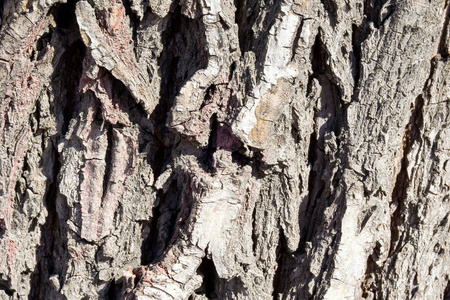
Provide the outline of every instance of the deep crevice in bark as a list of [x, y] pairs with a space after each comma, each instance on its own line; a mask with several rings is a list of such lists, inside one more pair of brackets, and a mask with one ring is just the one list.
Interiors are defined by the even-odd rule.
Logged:
[[123, 0], [123, 5], [125, 9], [127, 17], [128, 16], [129, 17], [131, 30], [132, 34], [133, 47], [133, 51], [136, 58], [137, 58], [137, 31], [139, 27], [140, 21], [137, 15], [132, 11], [131, 6], [130, 0]]
[[[178, 70], [179, 60], [179, 54], [177, 54], [176, 45], [176, 34], [179, 29], [177, 24], [173, 21], [169, 21], [167, 28], [162, 34], [162, 43], [164, 47], [158, 62], [161, 72], [161, 81], [160, 100], [158, 105], [155, 109], [155, 112], [151, 115], [155, 121], [159, 121], [157, 117], [161, 110], [168, 112], [173, 103], [173, 101], [180, 88], [177, 84], [176, 78]], [[169, 20], [173, 20], [176, 18], [181, 16], [181, 15], [178, 7]], [[164, 116], [164, 122], [166, 117]]]
[[381, 251], [381, 243], [377, 242], [372, 254], [368, 257], [367, 261], [366, 274], [361, 282], [362, 296], [365, 299], [384, 299], [381, 296], [382, 287], [381, 274], [382, 268], [376, 262], [377, 259]]
[[446, 4], [447, 8], [445, 14], [445, 19], [438, 47], [438, 53], [443, 57], [447, 57], [449, 54], [449, 42], [447, 39], [449, 29], [450, 21], [450, 6], [446, 0]]
[[280, 227], [279, 240], [276, 253], [277, 257], [276, 261], [277, 263], [277, 268], [274, 275], [273, 282], [273, 289], [272, 296], [274, 300], [278, 299], [279, 294], [283, 294], [284, 289], [285, 291], [286, 275], [283, 271], [285, 266], [286, 259], [289, 255], [287, 250], [286, 239], [284, 235], [283, 231]]
[[[172, 14], [166, 30], [162, 36], [162, 40], [164, 47], [160, 61], [162, 80], [161, 84], [167, 84], [161, 86], [172, 88], [162, 95], [168, 98], [161, 98], [161, 102], [164, 100], [170, 100], [178, 94], [182, 86], [193, 76], [196, 71], [207, 67], [209, 54], [205, 46], [207, 44], [204, 25], [200, 19], [190, 19], [182, 14], [180, 6], [177, 6], [175, 10]], [[175, 69], [176, 73], [172, 73], [171, 63], [176, 63]], [[167, 64], [169, 67], [166, 71], [163, 65]], [[172, 103], [167, 103], [170, 107]]]
[[59, 267], [63, 267], [68, 263], [57, 259], [54, 255], [56, 248], [58, 248], [57, 244], [61, 245], [65, 243], [64, 235], [59, 234], [60, 227], [58, 215], [56, 208], [56, 200], [58, 193], [58, 176], [60, 172], [61, 164], [59, 160], [59, 155], [55, 147], [53, 150], [54, 155], [53, 158], [53, 177], [47, 179], [51, 182], [48, 188], [44, 200], [44, 204], [47, 210], [47, 215], [45, 223], [41, 227], [41, 241], [40, 246], [37, 250], [36, 254], [37, 260], [35, 271], [31, 278], [33, 283], [29, 296], [30, 299], [43, 299], [48, 297], [48, 280], [51, 275], [60, 275], [56, 274], [58, 267], [54, 264], [59, 264]]
[[36, 42], [36, 52], [37, 50], [36, 60], [39, 61], [45, 56], [48, 50], [47, 46], [49, 45], [52, 39], [53, 31], [53, 30], [50, 26], [49, 31], [49, 32], [43, 34]]
[[214, 262], [205, 255], [203, 258], [201, 263], [196, 272], [203, 277], [202, 286], [194, 292], [198, 295], [205, 295], [209, 299], [216, 299], [217, 295], [216, 290], [216, 282], [218, 279], [218, 275], [215, 267]]
[[318, 229], [315, 222], [307, 222], [306, 220], [314, 220], [320, 224], [323, 217], [323, 210], [330, 204], [319, 200], [324, 198], [331, 199], [328, 195], [323, 194], [326, 190], [327, 184], [332, 185], [332, 178], [322, 179], [325, 169], [331, 166], [329, 159], [325, 154], [324, 149], [326, 141], [324, 136], [333, 132], [337, 138], [337, 143], [339, 143], [339, 137], [344, 121], [343, 115], [346, 108], [340, 103], [339, 90], [335, 83], [331, 79], [331, 71], [330, 67], [327, 63], [328, 54], [321, 40], [320, 28], [319, 32], [316, 36], [311, 55], [312, 75], [310, 75], [311, 86], [313, 80], [318, 80], [319, 84], [322, 88], [320, 95], [317, 95], [320, 106], [319, 110], [315, 109], [314, 118], [315, 125], [320, 121], [322, 125], [314, 130], [310, 138], [308, 157], [310, 168], [308, 187], [309, 194], [305, 214], [305, 219], [300, 225], [301, 229], [301, 237], [298, 249], [298, 253], [304, 253], [307, 242], [312, 241]]
[[335, 264], [334, 257], [336, 257], [339, 242], [341, 238], [341, 226], [342, 216], [344, 214], [345, 208], [339, 208], [341, 209], [340, 213], [343, 214], [340, 216], [337, 214], [333, 220], [334, 223], [332, 227], [336, 233], [332, 237], [327, 250], [322, 261], [321, 268], [318, 276], [312, 279], [315, 283], [313, 291], [311, 295], [311, 299], [321, 299], [329, 287], [331, 278], [333, 274], [334, 264]]
[[242, 54], [252, 49], [253, 45], [253, 40], [254, 36], [253, 31], [247, 22], [251, 22], [252, 15], [248, 15], [247, 11], [248, 11], [247, 0], [234, 0], [234, 5], [236, 9], [235, 14], [235, 20], [238, 27], [238, 33], [240, 50]]
[[[408, 157], [413, 145], [421, 140], [420, 130], [423, 124], [423, 112], [424, 100], [423, 95], [419, 95], [416, 99], [415, 103], [412, 107], [412, 113], [403, 137], [403, 151], [401, 163], [401, 168], [397, 176], [393, 191], [391, 196], [392, 200], [391, 205], [396, 205], [396, 209], [391, 216], [391, 237], [389, 253], [390, 260], [385, 261], [389, 264], [389, 269], [396, 263], [396, 256], [401, 249], [403, 244], [403, 239], [408, 237], [411, 226], [416, 226], [417, 222], [417, 208], [405, 203], [407, 195], [407, 190], [410, 184], [407, 170], [409, 162]], [[381, 271], [383, 267], [376, 264], [374, 259], [369, 256], [367, 268], [365, 275], [366, 280], [362, 284], [363, 292], [368, 296], [372, 294], [382, 297], [389, 297], [389, 295], [383, 295], [381, 287], [382, 284]], [[407, 223], [409, 225], [404, 233], [402, 228]], [[432, 77], [433, 71], [432, 67], [430, 78]], [[377, 247], [373, 251], [376, 254]]]
[[328, 56], [325, 46], [322, 41], [321, 34], [322, 36], [321, 30], [319, 27], [319, 31], [316, 36], [315, 39], [314, 43], [311, 50], [311, 65], [313, 73], [311, 76], [314, 78], [316, 78], [320, 76], [325, 74], [327, 70], [327, 66]]
[[[256, 68], [259, 75], [263, 72], [267, 49], [267, 44], [270, 33], [270, 28], [272, 27], [280, 13], [281, 9], [281, 0], [268, 0], [263, 2], [255, 0], [235, 0], [236, 14], [236, 22], [240, 28], [238, 33], [240, 49], [242, 54], [248, 51], [253, 51], [256, 56]], [[262, 22], [262, 26], [260, 31], [255, 31], [253, 25], [258, 22]], [[257, 76], [259, 79], [261, 76]]]
[[107, 300], [116, 300], [120, 299], [120, 294], [119, 294], [122, 288], [122, 286], [120, 283], [116, 283], [116, 280], [112, 280], [109, 285], [107, 291], [105, 295]]
[[170, 151], [180, 140], [179, 134], [166, 126], [166, 121], [168, 113], [173, 105], [175, 99], [181, 88], [192, 76], [196, 71], [206, 68], [208, 63], [208, 53], [204, 46], [206, 42], [205, 30], [203, 24], [198, 20], [192, 20], [181, 14], [181, 9], [179, 5], [175, 5], [173, 12], [169, 13], [169, 19], [166, 30], [161, 35], [163, 49], [158, 61], [158, 65], [161, 73], [160, 98], [159, 102], [151, 116], [152, 121], [157, 125], [155, 134], [165, 147], [168, 147], [166, 151]]
[[256, 255], [256, 252], [258, 244], [258, 240], [257, 236], [255, 232], [256, 224], [256, 215], [257, 209], [256, 204], [255, 206], [252, 213], [252, 247], [253, 255], [257, 256]]
[[112, 157], [113, 137], [113, 129], [111, 125], [108, 125], [106, 129], [107, 139], [107, 143], [108, 143], [106, 151], [105, 160], [105, 170], [103, 178], [103, 193], [102, 198], [103, 200], [106, 194], [108, 185], [111, 175], [112, 169]]
[[154, 206], [152, 210], [152, 218], [148, 225], [150, 227], [150, 231], [146, 238], [142, 241], [141, 248], [141, 258], [140, 265], [147, 265], [155, 261], [159, 256], [162, 252], [161, 247], [158, 240], [159, 234], [158, 222], [161, 215], [161, 207], [164, 200], [165, 196], [161, 190], [157, 196], [157, 201], [159, 201], [158, 205]]
[[366, 17], [366, 19], [365, 23], [367, 23], [371, 22], [374, 26], [376, 28], [380, 28], [380, 27], [385, 19], [386, 20], [388, 16], [384, 15], [384, 16], [381, 15], [383, 6], [390, 0], [374, 0], [376, 1], [368, 0], [364, 0], [364, 13]]
[[[314, 167], [318, 158], [317, 153], [317, 135], [315, 131], [311, 135], [310, 139], [308, 155], [308, 161], [311, 169], [310, 170], [308, 184], [308, 199], [307, 206], [305, 212], [305, 219], [309, 219], [310, 215], [316, 210], [316, 199], [320, 197], [323, 187], [323, 181], [316, 181], [318, 175]], [[306, 242], [310, 242], [313, 236], [312, 227], [307, 225], [313, 222], [307, 222], [301, 229], [301, 236], [300, 243], [298, 249], [298, 253], [305, 253]], [[320, 187], [318, 187], [319, 185], [320, 182]]]
[[237, 150], [232, 152], [232, 161], [242, 167], [247, 165], [251, 166], [253, 170], [252, 174], [257, 178], [262, 178], [265, 176], [263, 171], [271, 167], [267, 166], [262, 160], [262, 155], [261, 151], [252, 147], [248, 146], [242, 146]]
[[22, 167], [20, 171], [16, 173], [16, 179], [14, 191], [15, 191], [15, 196], [14, 194], [12, 205], [14, 209], [22, 212], [23, 214], [23, 208], [25, 200], [25, 196], [26, 190], [28, 186], [27, 182], [27, 178], [25, 178], [25, 173], [30, 171], [30, 167], [28, 164], [28, 153], [26, 153], [23, 159]]
[[299, 45], [299, 40], [302, 32], [304, 21], [304, 19], [302, 19], [300, 24], [298, 28], [293, 41], [291, 57], [290, 62], [294, 61], [297, 49]]
[[[154, 174], [154, 178], [158, 178], [164, 170], [167, 164], [171, 157], [172, 148], [168, 147], [165, 146], [161, 140], [160, 140], [156, 147], [154, 153], [149, 153], [148, 159], [151, 166]], [[163, 127], [161, 129], [163, 132], [159, 134], [170, 136], [171, 133], [167, 127]]]
[[321, 0], [321, 2], [326, 12], [328, 12], [328, 18], [332, 27], [335, 27], [337, 23], [337, 19], [338, 5], [336, 1], [337, 0]]
[[[137, 102], [123, 82], [115, 78], [109, 71], [102, 67], [99, 67], [99, 73], [101, 77], [111, 89], [112, 93], [112, 102], [115, 108], [119, 108], [120, 113], [126, 114], [131, 122], [139, 126], [141, 132], [140, 136], [144, 136], [146, 133], [150, 133], [152, 128], [149, 122], [147, 114], [141, 103]], [[87, 91], [87, 93], [93, 93], [91, 97], [95, 98], [100, 108], [96, 117], [100, 121], [104, 123], [103, 127], [113, 125], [108, 129], [116, 128], [123, 128], [124, 124], [119, 123], [112, 125], [104, 116], [105, 112], [100, 100], [99, 101], [92, 91]], [[143, 145], [139, 144], [140, 148]]]
[[361, 69], [360, 71], [361, 65], [361, 46], [363, 39], [361, 35], [362, 35], [362, 33], [359, 27], [353, 24], [352, 27], [352, 52], [353, 56], [351, 57], [352, 69], [352, 73], [354, 81], [354, 88], [352, 97], [352, 101], [356, 99], [356, 92], [358, 88]]
[[407, 208], [404, 202], [406, 199], [406, 192], [409, 185], [409, 180], [407, 172], [408, 163], [408, 156], [414, 143], [420, 140], [420, 128], [422, 127], [423, 119], [423, 112], [424, 100], [422, 95], [418, 96], [414, 105], [412, 113], [403, 138], [403, 154], [401, 162], [401, 170], [397, 176], [392, 195], [392, 203], [396, 204], [397, 207], [391, 218], [391, 243], [389, 251], [390, 255], [397, 252], [398, 248], [401, 244], [399, 241], [401, 237], [400, 227], [405, 222], [404, 217], [404, 210]]
[[299, 123], [299, 117], [297, 112], [295, 108], [293, 106], [291, 109], [291, 113], [292, 121], [290, 125], [291, 127], [290, 133], [291, 133], [292, 140], [293, 140], [295, 144], [298, 144], [300, 142], [301, 138], [301, 126]]
[[4, 5], [4, 0], [1, 0], [0, 3], [0, 30], [2, 30], [3, 26], [3, 19], [4, 15], [3, 17]]
[[0, 280], [0, 290], [3, 290], [6, 294], [7, 295], [11, 297], [14, 296], [15, 291], [14, 290], [9, 288], [9, 286], [8, 281], [4, 280]]
[[55, 3], [49, 11], [49, 14], [53, 15], [57, 28], [62, 29], [68, 29], [70, 30], [78, 27], [76, 20], [75, 9], [76, 4], [79, 0], [68, 0], [67, 3]]
[[159, 192], [157, 197], [158, 205], [153, 208], [152, 219], [150, 225], [150, 232], [147, 237], [142, 243], [141, 248], [141, 265], [148, 265], [157, 261], [169, 245], [172, 238], [175, 232], [177, 216], [179, 211], [179, 192], [176, 181], [174, 180], [165, 194], [161, 191]]
[[212, 84], [206, 89], [204, 98], [202, 103], [199, 109], [200, 111], [207, 105], [211, 103], [211, 100], [213, 96], [217, 89], [215, 84]]
[[79, 61], [83, 61], [86, 51], [86, 49], [82, 41], [79, 40], [71, 44], [62, 57], [60, 65], [56, 70], [53, 76], [55, 79], [52, 84], [53, 91], [57, 91], [60, 93], [55, 95], [55, 101], [61, 104], [57, 106], [61, 110], [64, 120], [60, 134], [61, 136], [65, 135], [69, 127], [70, 122], [77, 110], [79, 96], [78, 89], [78, 85], [82, 72], [82, 65]]
[[[61, 166], [59, 159], [59, 154], [54, 145], [58, 144], [60, 139], [64, 137], [70, 122], [78, 106], [78, 84], [82, 71], [81, 62], [85, 56], [86, 48], [79, 38], [79, 34], [73, 35], [73, 30], [77, 27], [75, 17], [75, 1], [69, 0], [68, 3], [57, 3], [48, 12], [54, 16], [57, 27], [52, 29], [37, 40], [36, 45], [38, 51], [37, 60], [44, 56], [55, 32], [66, 49], [51, 76], [53, 80], [51, 84], [54, 97], [50, 103], [50, 114], [57, 119], [57, 134], [51, 137], [49, 142], [52, 149], [51, 156], [44, 156], [40, 159], [47, 159], [39, 164], [47, 167], [49, 163], [53, 163], [53, 171], [47, 179], [48, 184], [43, 201], [47, 211], [47, 216], [45, 222], [41, 227], [41, 240], [39, 246], [36, 250], [36, 266], [31, 277], [32, 287], [28, 296], [31, 299], [42, 299], [59, 295], [59, 292], [50, 281], [51, 277], [59, 283], [64, 282], [68, 265], [67, 256], [63, 254], [67, 252], [67, 237], [60, 223], [56, 206], [59, 195], [58, 178]], [[74, 43], [68, 44], [70, 40], [75, 37]], [[41, 135], [44, 139], [44, 131]]]
[[199, 158], [201, 164], [207, 172], [216, 172], [216, 168], [218, 167], [215, 161], [213, 156], [216, 151], [217, 147], [217, 133], [218, 127], [217, 114], [215, 113], [211, 116], [210, 123], [210, 132], [209, 136], [208, 145], [202, 152], [202, 157]]
[[443, 300], [450, 300], [450, 281], [448, 281], [448, 283], [444, 291], [443, 298]]

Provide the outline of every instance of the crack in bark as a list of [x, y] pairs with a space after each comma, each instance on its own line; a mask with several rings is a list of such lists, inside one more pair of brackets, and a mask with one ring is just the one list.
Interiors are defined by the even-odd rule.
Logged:
[[302, 18], [299, 26], [295, 35], [292, 46], [292, 50], [291, 57], [290, 61], [293, 62], [295, 58], [296, 52], [297, 49], [299, 45], [299, 41], [302, 31], [304, 23], [304, 19]]
[[140, 22], [140, 21], [137, 15], [132, 11], [131, 6], [130, 0], [123, 0], [123, 5], [130, 22], [130, 26], [132, 31], [133, 51], [136, 58], [137, 59], [138, 59], [137, 54], [137, 32]]
[[254, 36], [253, 31], [250, 26], [246, 23], [251, 21], [253, 17], [254, 19], [253, 14], [248, 15], [247, 10], [248, 12], [247, 2], [248, 0], [234, 0], [235, 14], [235, 21], [238, 26], [238, 33], [240, 50], [242, 54], [252, 49], [253, 45], [253, 40]]
[[[306, 208], [305, 219], [311, 219], [315, 211], [316, 211], [317, 199], [320, 199], [324, 186], [324, 183], [320, 179], [320, 174], [317, 174], [314, 168], [318, 158], [317, 155], [317, 136], [316, 132], [312, 132], [310, 139], [308, 157], [310, 168], [308, 183], [308, 200]], [[308, 224], [313, 224], [313, 222], [308, 222], [301, 230], [301, 234], [300, 243], [297, 251], [300, 253], [305, 253], [305, 249], [307, 242], [311, 241], [314, 235], [315, 226], [310, 227]]]
[[218, 128], [217, 113], [214, 113], [210, 119], [210, 131], [208, 143], [208, 146], [203, 150], [202, 157], [200, 157], [199, 161], [201, 165], [205, 166], [205, 170], [208, 172], [213, 173], [217, 172], [218, 165], [216, 164], [219, 163], [215, 161], [214, 154], [217, 148], [217, 132]]
[[0, 280], [0, 290], [3, 290], [7, 296], [13, 297], [15, 292], [15, 290], [11, 289], [8, 287], [9, 285], [8, 281], [4, 280]]
[[[52, 83], [53, 89], [61, 93], [56, 98], [56, 101], [62, 104], [57, 106], [61, 109], [61, 112], [56, 112], [57, 114], [61, 113], [63, 117], [64, 121], [61, 125], [62, 126], [60, 134], [62, 136], [66, 135], [70, 122], [74, 115], [78, 106], [79, 93], [78, 92], [78, 85], [82, 72], [81, 64], [79, 62], [83, 60], [86, 52], [86, 48], [82, 42], [79, 40], [69, 46], [61, 60], [63, 62], [55, 71], [54, 77], [60, 79], [60, 82], [56, 82]], [[72, 66], [69, 68], [65, 66]]]
[[164, 251], [167, 241], [161, 240], [160, 235], [161, 235], [160, 224], [161, 211], [165, 201], [166, 195], [161, 192], [157, 197], [158, 204], [152, 210], [152, 218], [150, 222], [150, 231], [146, 239], [143, 240], [141, 247], [141, 265], [147, 265], [155, 262]]
[[352, 51], [353, 55], [351, 59], [352, 67], [352, 73], [354, 81], [354, 86], [353, 90], [352, 101], [355, 101], [357, 98], [357, 92], [359, 87], [359, 83], [361, 70], [361, 43], [365, 40], [362, 36], [361, 37], [362, 33], [359, 27], [354, 24], [352, 26]]
[[383, 18], [381, 15], [382, 10], [385, 4], [389, 2], [391, 0], [374, 0], [376, 1], [369, 0], [365, 0], [363, 1], [364, 5], [364, 13], [366, 17], [365, 21], [364, 21], [368, 26], [368, 23], [372, 23], [374, 27], [378, 29], [382, 26], [382, 23], [386, 20], [388, 16]]
[[205, 255], [203, 258], [201, 263], [197, 270], [197, 274], [201, 275], [203, 277], [202, 286], [194, 292], [198, 295], [203, 295], [210, 299], [217, 299], [216, 284], [217, 279], [218, 281], [218, 275], [215, 267], [214, 262]]
[[448, 56], [450, 51], [449, 46], [449, 41], [448, 39], [449, 35], [450, 15], [450, 6], [448, 2], [448, 0], [446, 0], [446, 4], [444, 5], [448, 8], [446, 8], [444, 24], [438, 46], [438, 53], [444, 58]]
[[448, 283], [444, 291], [443, 296], [443, 300], [450, 300], [450, 281], [448, 281]]
[[380, 245], [378, 241], [372, 253], [368, 256], [367, 263], [366, 272], [361, 282], [362, 296], [365, 299], [372, 297], [372, 298], [379, 299], [381, 294], [382, 289], [382, 285], [380, 272], [382, 269], [376, 262], [377, 257], [380, 252]]
[[[319, 30], [312, 48], [311, 57], [311, 61], [313, 73], [310, 77], [310, 82], [309, 93], [311, 93], [312, 85], [312, 81], [316, 80], [322, 88], [320, 95], [316, 95], [318, 103], [320, 101], [321, 110], [315, 109], [314, 118], [314, 132], [311, 134], [309, 146], [308, 158], [310, 169], [308, 184], [308, 201], [305, 218], [309, 220], [313, 219], [320, 223], [322, 219], [322, 212], [329, 204], [318, 201], [324, 196], [322, 194], [326, 187], [327, 182], [332, 182], [331, 178], [325, 180], [322, 178], [324, 169], [331, 166], [329, 159], [324, 151], [325, 142], [325, 136], [332, 132], [339, 137], [342, 126], [344, 120], [341, 116], [345, 111], [339, 100], [339, 91], [336, 85], [329, 79], [330, 67], [327, 63], [327, 52], [324, 45], [321, 40], [321, 34]], [[312, 240], [315, 235], [314, 233], [317, 229], [313, 222], [309, 222], [301, 227], [301, 237], [298, 250], [301, 254], [305, 249], [306, 243]], [[319, 127], [319, 120], [324, 120]]]
[[312, 73], [312, 78], [317, 78], [321, 75], [326, 74], [329, 69], [328, 63], [328, 55], [326, 49], [326, 47], [323, 42], [321, 37], [322, 33], [320, 27], [316, 36], [315, 35], [315, 40], [313, 45], [311, 49], [311, 64], [313, 75]]
[[406, 221], [403, 220], [402, 211], [406, 208], [404, 202], [406, 199], [406, 192], [409, 185], [409, 180], [407, 172], [408, 163], [408, 156], [414, 143], [420, 140], [420, 128], [422, 127], [423, 119], [423, 112], [424, 100], [421, 94], [417, 98], [413, 108], [413, 113], [412, 113], [403, 138], [403, 154], [401, 162], [401, 170], [397, 176], [392, 195], [392, 203], [396, 203], [397, 207], [392, 217], [391, 226], [391, 238], [390, 255], [398, 251], [400, 236], [400, 226]]
[[[391, 239], [389, 252], [389, 257], [393, 257], [401, 249], [402, 243], [401, 228], [406, 222], [403, 215], [406, 208], [405, 202], [407, 197], [406, 193], [410, 183], [408, 176], [407, 170], [409, 162], [407, 157], [411, 150], [413, 144], [420, 140], [420, 131], [423, 121], [423, 110], [424, 102], [423, 95], [419, 95], [412, 109], [412, 113], [403, 138], [403, 152], [401, 162], [401, 169], [397, 176], [392, 195], [392, 203], [397, 206], [391, 217]], [[374, 294], [376, 298], [383, 297], [381, 285], [382, 285], [381, 271], [383, 270], [383, 266], [376, 263], [377, 259], [380, 254], [380, 249], [381, 245], [377, 241], [377, 246], [374, 248], [373, 252], [368, 258], [366, 271], [361, 285], [363, 297], [369, 297]], [[392, 259], [390, 263], [391, 265], [395, 263], [395, 259]]]
[[283, 271], [286, 259], [289, 255], [287, 250], [286, 241], [281, 225], [279, 228], [279, 237], [276, 254], [277, 258], [276, 260], [277, 266], [273, 279], [273, 290], [272, 294], [273, 300], [277, 300], [280, 293], [282, 295], [285, 288], [286, 277]]
[[178, 57], [178, 61], [173, 86], [175, 89], [172, 94], [173, 97], [177, 95], [184, 84], [193, 76], [196, 71], [207, 68], [208, 62], [208, 52], [205, 46], [207, 44], [204, 25], [200, 19], [191, 19], [183, 15], [179, 7], [178, 6], [170, 19], [171, 21], [167, 26], [167, 33], [163, 34], [166, 36], [165, 41], [167, 51], [163, 51], [163, 53], [167, 52], [174, 56], [166, 58], [170, 61], [174, 58]]
[[161, 190], [158, 195], [158, 204], [153, 209], [153, 214], [150, 224], [150, 231], [146, 239], [142, 243], [141, 265], [146, 265], [155, 263], [168, 247], [177, 227], [177, 222], [179, 211], [179, 191], [177, 187], [177, 182], [173, 181], [165, 195]]
[[[54, 256], [54, 252], [65, 243], [64, 234], [59, 234], [60, 227], [58, 215], [56, 208], [56, 204], [58, 192], [58, 178], [61, 167], [58, 151], [53, 146], [53, 172], [52, 177], [47, 179], [49, 183], [44, 200], [44, 204], [47, 210], [47, 215], [45, 223], [41, 227], [41, 241], [40, 246], [36, 251], [37, 261], [34, 273], [31, 278], [33, 283], [29, 296], [32, 299], [44, 299], [46, 295], [49, 277], [53, 275], [63, 275], [56, 273], [59, 268], [64, 267], [65, 262], [59, 261], [60, 266], [58, 267]], [[43, 162], [43, 164], [48, 164], [48, 162]]]
[[104, 199], [107, 192], [108, 187], [108, 183], [111, 177], [112, 169], [112, 158], [113, 136], [113, 132], [112, 125], [107, 125], [106, 131], [107, 139], [107, 145], [105, 159], [105, 169], [103, 177], [103, 190], [102, 197], [100, 198]]
[[[330, 285], [330, 280], [333, 272], [328, 271], [334, 269], [335, 259], [338, 249], [337, 245], [338, 245], [341, 238], [341, 223], [342, 217], [337, 214], [333, 220], [335, 224], [331, 227], [336, 229], [336, 233], [332, 237], [327, 250], [322, 261], [321, 268], [318, 276], [314, 278], [310, 279], [315, 282], [314, 288], [312, 293], [310, 299], [321, 299], [324, 295]], [[343, 215], [345, 212], [345, 208], [342, 208], [341, 214]]]
[[78, 28], [75, 15], [75, 6], [78, 0], [69, 0], [65, 3], [61, 3], [59, 2], [53, 5], [49, 11], [49, 14], [53, 15], [56, 23], [56, 27], [59, 29], [73, 30]]
[[[32, 283], [28, 298], [43, 299], [52, 294], [58, 293], [57, 287], [50, 282], [52, 278], [59, 282], [64, 282], [66, 275], [64, 270], [69, 262], [64, 260], [63, 256], [54, 256], [66, 248], [66, 235], [60, 225], [56, 205], [58, 194], [58, 178], [61, 166], [58, 152], [55, 146], [66, 133], [69, 123], [77, 106], [77, 90], [78, 82], [81, 76], [81, 62], [85, 54], [85, 47], [78, 39], [69, 44], [69, 40], [74, 37], [69, 33], [76, 25], [74, 10], [76, 1], [71, 0], [64, 4], [58, 3], [53, 6], [48, 13], [54, 16], [56, 24], [55, 28], [50, 27], [49, 32], [42, 35], [36, 42], [37, 60], [41, 60], [47, 52], [48, 46], [52, 42], [56, 30], [57, 38], [66, 48], [59, 63], [54, 67], [52, 86], [55, 96], [54, 100], [50, 104], [50, 115], [57, 119], [56, 134], [48, 137], [49, 147], [52, 147], [51, 154], [42, 156], [40, 165], [48, 168], [50, 163], [51, 174], [44, 174], [47, 178], [47, 184], [43, 204], [47, 211], [47, 215], [44, 224], [40, 226], [41, 231], [40, 243], [36, 250], [36, 265], [30, 279]], [[45, 146], [44, 140], [48, 134], [47, 129], [38, 129], [37, 133], [42, 136], [42, 152]], [[39, 108], [34, 114], [38, 117]], [[32, 227], [38, 225], [36, 220]]]
[[336, 27], [337, 21], [337, 19], [338, 5], [336, 0], [321, 0], [321, 2], [325, 10], [328, 14], [328, 18], [330, 22], [330, 24], [333, 28]]

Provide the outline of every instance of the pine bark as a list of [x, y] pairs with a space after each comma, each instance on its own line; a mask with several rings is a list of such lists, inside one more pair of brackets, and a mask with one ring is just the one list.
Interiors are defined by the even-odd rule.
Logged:
[[0, 299], [450, 299], [450, 141], [449, 1], [429, 0], [310, 0], [1, 0], [0, 13]]

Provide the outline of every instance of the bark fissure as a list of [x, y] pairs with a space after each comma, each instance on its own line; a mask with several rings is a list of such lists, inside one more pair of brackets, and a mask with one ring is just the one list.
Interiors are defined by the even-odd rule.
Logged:
[[210, 130], [207, 148], [203, 150], [203, 159], [201, 159], [201, 163], [205, 166], [206, 170], [213, 173], [217, 172], [217, 168], [220, 168], [220, 161], [216, 161], [214, 157], [214, 153], [216, 152], [217, 146], [217, 133], [219, 125], [217, 119], [217, 114], [213, 114], [210, 119]]
[[401, 163], [401, 170], [397, 176], [392, 195], [392, 203], [397, 207], [392, 216], [391, 225], [391, 241], [390, 252], [391, 254], [398, 251], [397, 247], [402, 244], [397, 242], [401, 238], [399, 227], [405, 222], [401, 215], [403, 210], [405, 209], [404, 204], [405, 194], [408, 187], [409, 181], [407, 170], [408, 164], [408, 159], [407, 157], [411, 149], [412, 145], [420, 139], [420, 129], [422, 125], [423, 117], [422, 117], [424, 102], [423, 96], [421, 94], [416, 100], [413, 109], [410, 120], [407, 126], [403, 139], [403, 153]]
[[291, 62], [294, 61], [296, 55], [297, 47], [298, 49], [300, 37], [302, 32], [304, 23], [304, 19], [302, 19], [300, 24], [295, 35], [292, 46]]
[[78, 0], [69, 0], [65, 3], [57, 3], [52, 6], [49, 12], [54, 18], [56, 23], [56, 27], [64, 32], [68, 33], [75, 30], [78, 26], [76, 25], [75, 10], [75, 6]]
[[9, 285], [7, 281], [2, 280], [1, 282], [0, 280], [0, 290], [4, 291], [6, 295], [11, 297], [13, 296], [15, 291], [12, 289], [11, 289], [8, 287]]
[[364, 0], [364, 13], [367, 19], [367, 24], [371, 23], [377, 29], [381, 27], [384, 20], [387, 18], [386, 13], [388, 7], [385, 7], [386, 3], [390, 3], [390, 0], [372, 1], [368, 0]]
[[58, 176], [60, 169], [59, 155], [55, 155], [54, 160], [54, 170], [52, 181], [48, 188], [45, 201], [48, 215], [45, 222], [42, 226], [41, 243], [41, 247], [37, 249], [37, 256], [38, 258], [35, 271], [31, 278], [32, 282], [34, 283], [29, 295], [31, 299], [45, 298], [45, 287], [49, 278], [53, 275], [62, 275], [60, 274], [55, 274], [56, 267], [55, 264], [54, 252], [60, 242], [58, 238], [62, 237], [58, 234], [59, 228], [59, 224], [58, 215], [56, 209], [56, 204]]
[[138, 16], [132, 11], [130, 0], [123, 0], [124, 8], [125, 6], [126, 13], [130, 21], [130, 25], [132, 32], [132, 36], [134, 55], [138, 56], [137, 55], [137, 31], [139, 27], [140, 23]]
[[447, 0], [445, 6], [446, 7], [445, 16], [443, 27], [438, 46], [438, 53], [444, 58], [448, 56], [450, 48], [449, 47], [449, 35], [450, 15], [450, 6]]
[[443, 294], [443, 300], [449, 300], [450, 298], [450, 282], [449, 280]]
[[273, 280], [273, 290], [272, 294], [273, 300], [278, 300], [281, 293], [282, 295], [285, 288], [284, 280], [285, 282], [285, 275], [283, 271], [283, 267], [288, 256], [289, 255], [285, 244], [286, 244], [285, 238], [282, 230], [280, 230], [279, 237], [276, 254], [276, 258], [277, 268], [276, 268]]
[[197, 270], [198, 274], [203, 277], [202, 286], [194, 292], [198, 295], [205, 295], [209, 299], [217, 299], [216, 286], [217, 274], [216, 269], [212, 260], [204, 256], [200, 265]]
[[102, 184], [103, 188], [102, 199], [104, 199], [108, 189], [108, 184], [111, 178], [112, 168], [112, 158], [113, 136], [113, 130], [111, 125], [105, 125], [107, 126], [106, 130], [107, 140], [107, 146], [105, 158], [105, 171], [103, 177], [103, 182]]
[[353, 101], [357, 99], [357, 92], [360, 79], [361, 66], [360, 61], [361, 63], [361, 44], [363, 40], [362, 40], [360, 27], [353, 24], [352, 27], [352, 52], [353, 56], [351, 61], [352, 63], [352, 69], [353, 73], [352, 73], [354, 80], [354, 87], [353, 91], [352, 100]]
[[[61, 68], [57, 68], [53, 76], [58, 79], [52, 87], [57, 91], [61, 91], [57, 100], [60, 104], [61, 112], [63, 116], [64, 120], [61, 131], [61, 136], [64, 136], [68, 130], [70, 122], [74, 116], [76, 110], [79, 97], [78, 88], [78, 84], [82, 74], [80, 61], [84, 60], [85, 48], [81, 41], [77, 41], [70, 45], [63, 55]], [[62, 85], [62, 88], [58, 87], [58, 83]]]
[[143, 241], [142, 246], [141, 264], [146, 265], [157, 262], [170, 244], [177, 226], [177, 216], [179, 213], [178, 193], [177, 188], [177, 182], [173, 181], [166, 193], [160, 192], [158, 194], [158, 205], [151, 210], [153, 210], [148, 237], [147, 239]]
[[329, 21], [331, 26], [334, 27], [336, 26], [337, 22], [337, 18], [338, 8], [337, 1], [333, 0], [321, 0], [321, 2], [324, 8], [328, 15], [327, 18]]

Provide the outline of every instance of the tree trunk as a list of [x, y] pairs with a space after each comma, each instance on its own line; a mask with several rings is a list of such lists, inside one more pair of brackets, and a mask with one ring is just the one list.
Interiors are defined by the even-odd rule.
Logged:
[[0, 275], [0, 299], [450, 299], [450, 141], [449, 1], [387, 0], [182, 0], [1, 0], [0, 5]]

